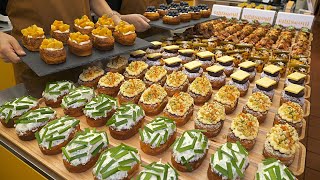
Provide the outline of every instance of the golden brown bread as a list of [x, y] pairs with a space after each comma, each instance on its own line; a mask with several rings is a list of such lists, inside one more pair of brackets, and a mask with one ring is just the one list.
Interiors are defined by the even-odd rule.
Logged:
[[151, 116], [160, 114], [162, 112], [166, 105], [168, 101], [168, 99], [166, 96], [161, 103], [151, 104], [146, 104], [140, 101], [139, 100], [138, 105], [140, 105], [142, 107], [146, 114], [147, 115]]
[[23, 36], [22, 38], [22, 42], [23, 46], [29, 50], [30, 51], [39, 51], [39, 49], [41, 45], [41, 44], [45, 37], [37, 38], [28, 38], [27, 36]]

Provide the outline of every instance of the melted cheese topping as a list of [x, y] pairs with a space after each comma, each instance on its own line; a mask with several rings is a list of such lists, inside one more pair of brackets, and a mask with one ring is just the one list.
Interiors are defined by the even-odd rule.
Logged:
[[123, 80], [124, 82], [124, 76], [116, 72], [117, 73], [109, 72], [107, 74], [100, 78], [99, 83], [98, 81], [99, 86], [108, 87], [115, 87], [119, 85]]
[[301, 79], [306, 77], [306, 75], [298, 72], [295, 72], [293, 73], [288, 76], [287, 77], [287, 78], [295, 81], [299, 81]]
[[204, 76], [200, 77], [198, 77], [191, 83], [189, 87], [189, 91], [190, 91], [196, 94], [201, 94], [199, 95], [205, 96], [212, 92], [212, 87], [210, 81]]
[[197, 113], [197, 120], [205, 124], [215, 124], [221, 121], [225, 120], [226, 117], [225, 110], [224, 106], [217, 102], [207, 102], [201, 107]]
[[124, 57], [119, 56], [119, 57], [114, 58], [109, 61], [106, 66], [109, 68], [113, 69], [117, 69], [127, 64], [128, 62], [128, 60]]
[[23, 36], [35, 38], [40, 38], [44, 37], [44, 30], [42, 28], [35, 25], [31, 25], [33, 26], [30, 26], [26, 28], [21, 30], [21, 32], [23, 35]]
[[288, 85], [284, 90], [286, 91], [289, 92], [296, 94], [297, 94], [304, 90], [304, 86], [293, 84]]
[[146, 72], [145, 77], [145, 79], [152, 82], [157, 82], [161, 80], [165, 75], [166, 77], [167, 71], [163, 66], [153, 66]]
[[125, 96], [128, 97], [133, 97], [143, 92], [146, 88], [145, 84], [142, 80], [138, 79], [129, 79], [122, 84], [120, 88], [120, 93]]
[[277, 82], [267, 77], [264, 77], [256, 81], [256, 84], [261, 86], [265, 88], [269, 88], [271, 86], [275, 85], [276, 83]]
[[161, 85], [157, 84], [154, 84], [152, 85], [144, 91], [142, 95], [141, 94], [140, 102], [143, 102], [145, 104], [154, 104], [161, 103], [167, 95], [167, 93], [163, 87]]
[[193, 98], [187, 93], [183, 92], [181, 92], [178, 94], [173, 95], [173, 97], [169, 99], [168, 103], [166, 107], [166, 110], [170, 113], [179, 116], [184, 116], [190, 108], [192, 105], [193, 107], [194, 102]]
[[265, 67], [264, 66], [263, 71], [273, 74], [274, 74], [282, 69], [281, 67], [274, 65], [269, 65]]
[[184, 84], [187, 80], [187, 75], [185, 74], [181, 71], [174, 71], [174, 72], [168, 75], [166, 80], [166, 84], [169, 86], [174, 87], [178, 87]]
[[226, 85], [224, 86], [218, 90], [218, 91], [214, 96], [214, 100], [215, 100], [223, 104], [225, 104], [229, 105], [234, 106], [237, 101], [237, 100], [240, 96], [240, 92], [239, 91], [235, 86], [231, 85]]
[[297, 123], [302, 121], [304, 112], [300, 105], [294, 102], [289, 102], [291, 101], [284, 103], [279, 107], [278, 112], [279, 116], [283, 119], [289, 122], [296, 123]]
[[103, 75], [104, 74], [104, 70], [97, 66], [93, 66], [91, 67], [90, 67], [86, 69], [85, 68], [81, 74], [80, 73], [79, 79], [82, 81], [91, 81]]
[[278, 124], [271, 128], [270, 132], [267, 135], [266, 141], [268, 141], [275, 151], [276, 149], [282, 153], [291, 155], [295, 153], [296, 151], [296, 147], [299, 140], [297, 132], [293, 127], [288, 124]]
[[135, 76], [140, 74], [145, 70], [148, 68], [148, 64], [144, 63], [146, 62], [140, 61], [135, 61], [131, 62], [128, 66], [127, 68], [126, 66], [126, 72], [130, 75]]
[[264, 94], [260, 92], [255, 92], [257, 93], [254, 93], [249, 97], [247, 102], [246, 104], [251, 110], [259, 112], [264, 112], [268, 111], [272, 104], [272, 103], [269, 97]]
[[230, 77], [233, 79], [240, 81], [242, 81], [250, 76], [250, 74], [242, 70], [237, 70], [236, 72], [232, 73]]
[[94, 23], [87, 17], [89, 16], [83, 15], [79, 20], [79, 18], [74, 20], [74, 24], [77, 26], [82, 28], [91, 27], [93, 28], [94, 27]]
[[236, 116], [233, 120], [231, 124], [231, 129], [235, 136], [241, 139], [253, 140], [254, 139], [257, 137], [259, 129], [259, 123], [256, 117], [248, 113], [240, 113], [240, 114]]
[[256, 63], [255, 63], [251, 61], [247, 61], [243, 62], [238, 65], [239, 67], [248, 68], [255, 66], [256, 66]]

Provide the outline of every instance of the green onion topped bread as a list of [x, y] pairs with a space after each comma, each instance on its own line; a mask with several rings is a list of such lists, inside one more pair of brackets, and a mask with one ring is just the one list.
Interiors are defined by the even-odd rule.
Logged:
[[94, 179], [100, 180], [105, 179], [129, 180], [132, 177], [136, 171], [138, 171], [141, 160], [138, 150], [130, 146], [124, 145], [126, 144], [121, 144], [121, 145], [109, 149], [104, 152], [103, 153], [99, 158], [93, 169], [93, 173]]
[[53, 108], [59, 107], [62, 101], [63, 97], [67, 94], [73, 89], [75, 88], [74, 83], [69, 81], [59, 81], [55, 82], [51, 82], [47, 83], [44, 92], [43, 90], [42, 97], [44, 98], [46, 106], [55, 107]]
[[8, 128], [13, 128], [14, 126], [14, 120], [18, 119], [20, 116], [32, 109], [36, 109], [38, 106], [38, 100], [30, 96], [22, 96], [24, 97], [17, 98], [11, 101], [9, 101], [0, 106], [0, 120], [3, 125]]
[[222, 179], [243, 179], [244, 175], [244, 171], [245, 171], [249, 164], [248, 152], [247, 151], [239, 142], [235, 143], [233, 143], [227, 142], [217, 149], [217, 150], [211, 157], [209, 166], [207, 174], [209, 180]]
[[139, 106], [135, 104], [124, 104], [126, 105], [122, 105], [118, 108], [116, 113], [108, 120], [107, 125], [109, 128], [110, 133], [113, 138], [124, 140], [122, 139], [127, 139], [133, 136], [138, 132], [142, 125], [144, 120], [145, 114], [143, 109]]
[[278, 160], [271, 158], [269, 159], [265, 159], [260, 163], [258, 165], [258, 169], [255, 178], [257, 180], [279, 180], [277, 179], [284, 180], [295, 180], [297, 179], [288, 168], [284, 165]]
[[209, 145], [208, 142], [208, 138], [199, 130], [188, 130], [183, 133], [175, 142], [173, 146], [173, 150], [172, 154], [171, 159], [172, 164], [177, 170], [185, 172], [190, 172], [198, 168], [202, 163], [206, 156], [208, 149]]
[[77, 117], [83, 115], [83, 110], [82, 110], [87, 102], [88, 102], [95, 96], [94, 89], [85, 86], [81, 86], [77, 88], [72, 90], [68, 95], [64, 96], [64, 97], [62, 100], [61, 106], [63, 107], [64, 111], [65, 114], [68, 115], [75, 117]]
[[38, 131], [50, 121], [54, 119], [56, 119], [56, 113], [52, 108], [48, 107], [43, 107], [38, 109], [29, 111], [23, 115], [17, 120], [15, 122], [16, 126], [15, 127], [16, 133], [21, 140], [31, 140], [35, 139], [35, 132], [37, 132]]
[[142, 130], [141, 129], [139, 130], [140, 136], [140, 144], [141, 150], [147, 154], [153, 155], [157, 155], [163, 152], [170, 147], [175, 140], [176, 134], [176, 126], [174, 121], [170, 119], [163, 117], [157, 117], [152, 121], [144, 126]]
[[160, 162], [154, 162], [150, 164], [145, 166], [144, 165], [144, 170], [142, 170], [139, 174], [137, 178], [137, 180], [146, 180], [150, 179], [165, 180], [178, 180], [178, 176], [179, 176], [176, 170], [168, 163], [164, 164]]
[[76, 173], [84, 172], [94, 166], [98, 159], [101, 152], [107, 148], [109, 143], [106, 132], [99, 132], [94, 129], [91, 130], [87, 128], [82, 132], [78, 132], [74, 138], [64, 147], [62, 148], [63, 156], [63, 162], [68, 171]]
[[38, 132], [34, 133], [37, 140], [39, 147], [43, 154], [50, 155], [52, 155], [61, 153], [61, 148], [65, 146], [72, 140], [75, 135], [80, 129], [80, 121], [72, 117], [67, 116], [63, 116], [63, 117], [54, 120], [48, 123]]
[[85, 107], [83, 110], [86, 117], [86, 120], [89, 126], [94, 127], [99, 127], [105, 125], [108, 119], [113, 115], [117, 108], [118, 104], [115, 98], [109, 96], [104, 94], [100, 94], [92, 99]]

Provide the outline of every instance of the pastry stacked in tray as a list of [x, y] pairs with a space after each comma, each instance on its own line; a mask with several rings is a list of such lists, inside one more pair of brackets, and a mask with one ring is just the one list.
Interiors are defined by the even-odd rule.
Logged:
[[[136, 175], [137, 179], [146, 179], [154, 177], [160, 179], [177, 179], [178, 174], [208, 167], [207, 174], [200, 174], [211, 179], [234, 179], [243, 178], [249, 165], [257, 166], [261, 163], [255, 179], [262, 177], [295, 179], [288, 168], [296, 172], [292, 165], [296, 166], [303, 147], [298, 139], [305, 132], [304, 116], [308, 110], [308, 101], [304, 99], [306, 79], [306, 75], [298, 72], [281, 75], [281, 67], [274, 65], [265, 65], [262, 73], [257, 73], [256, 63], [248, 59], [243, 62], [231, 55], [225, 55], [223, 50], [217, 50], [217, 46], [233, 48], [233, 44], [229, 44], [222, 41], [216, 42], [211, 39], [196, 39], [198, 43], [191, 44], [187, 41], [168, 39], [162, 43], [158, 41], [152, 42], [153, 46], [145, 50], [138, 50], [130, 53], [130, 57], [116, 57], [109, 60], [104, 66], [93, 66], [85, 68], [79, 76], [78, 85], [67, 81], [49, 82], [43, 93], [44, 107], [38, 109], [38, 102], [30, 97], [23, 97], [6, 103], [0, 107], [1, 122], [7, 127], [15, 126], [17, 134], [22, 140], [37, 139], [40, 150], [47, 155], [62, 153], [62, 161], [69, 172], [83, 172], [93, 167], [92, 174], [95, 179], [128, 179], [136, 174], [141, 164], [151, 163]], [[153, 156], [160, 157], [166, 153], [165, 163], [147, 160]], [[238, 24], [226, 25], [219, 21], [215, 25], [237, 28]], [[259, 33], [268, 32], [266, 26], [258, 25]], [[252, 47], [245, 45], [245, 52], [250, 51]], [[56, 111], [63, 111], [63, 116], [57, 116]], [[251, 153], [259, 158], [248, 158]], [[89, 126], [100, 130], [84, 128]], [[214, 43], [218, 45], [210, 49]], [[263, 154], [264, 158], [257, 156]]]
[[45, 33], [42, 28], [35, 25], [33, 25], [21, 30], [22, 35], [22, 45], [30, 51], [39, 51], [41, 59], [48, 64], [57, 64], [64, 63], [67, 58], [67, 54], [64, 45], [67, 45], [70, 52], [78, 56], [88, 56], [92, 54], [93, 47], [102, 51], [109, 51], [113, 49], [115, 41], [125, 46], [129, 46], [134, 44], [136, 37], [135, 26], [124, 21], [119, 22], [116, 26], [111, 17], [110, 19], [106, 14], [99, 18], [95, 25], [86, 15], [85, 15], [80, 18], [74, 20], [73, 28], [74, 32], [71, 31], [70, 25], [66, 24], [62, 21], [55, 20], [51, 26], [50, 37], [46, 38]]

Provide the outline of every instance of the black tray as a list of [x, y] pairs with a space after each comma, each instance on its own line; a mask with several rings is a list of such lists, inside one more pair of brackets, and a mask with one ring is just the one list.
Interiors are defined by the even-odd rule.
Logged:
[[65, 48], [67, 52], [67, 59], [65, 63], [54, 65], [50, 65], [46, 64], [43, 60], [41, 60], [39, 52], [33, 52], [29, 51], [25, 48], [26, 56], [22, 57], [22, 61], [28, 65], [38, 76], [43, 76], [70, 69], [88, 64], [92, 63], [93, 62], [101, 60], [105, 60], [111, 57], [131, 52], [132, 51], [140, 49], [144, 49], [152, 45], [151, 44], [151, 43], [142, 39], [138, 38], [136, 38], [135, 44], [132, 46], [124, 46], [117, 43], [115, 43], [114, 49], [110, 51], [100, 51], [94, 48], [93, 47], [93, 51], [92, 55], [85, 57], [80, 57], [73, 54], [68, 51], [68, 47], [66, 45]]
[[156, 27], [168, 30], [175, 30], [184, 28], [193, 26], [199, 23], [202, 23], [207, 21], [214, 20], [220, 18], [220, 17], [212, 15], [208, 18], [202, 18], [198, 20], [192, 20], [189, 22], [179, 22], [181, 23], [177, 25], [173, 25], [165, 24], [163, 23], [162, 19], [160, 19], [156, 21], [151, 21], [149, 22], [150, 26], [155, 27]]

